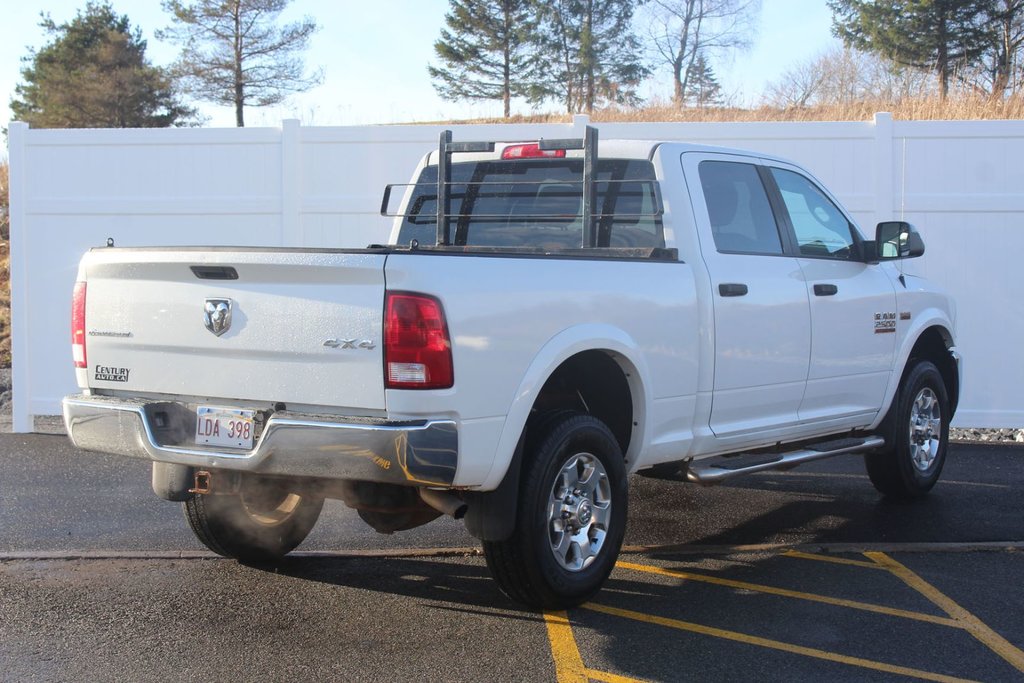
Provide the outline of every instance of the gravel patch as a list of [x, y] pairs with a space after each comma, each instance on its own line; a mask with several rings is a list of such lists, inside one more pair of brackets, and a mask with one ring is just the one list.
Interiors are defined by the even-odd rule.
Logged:
[[950, 428], [950, 441], [956, 441], [976, 443], [1024, 443], [1024, 429], [995, 429], [973, 428]]

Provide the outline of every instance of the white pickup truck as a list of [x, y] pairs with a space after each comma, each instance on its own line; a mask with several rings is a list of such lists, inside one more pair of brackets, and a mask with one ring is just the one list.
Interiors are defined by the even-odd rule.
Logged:
[[882, 222], [870, 240], [814, 176], [793, 163], [759, 154], [670, 142], [601, 141], [589, 127], [584, 138], [531, 142], [453, 142], [447, 132], [401, 193], [386, 189], [382, 213], [396, 216], [390, 243], [356, 250], [228, 247], [92, 249], [81, 262], [73, 298], [72, 347], [80, 393], [63, 400], [67, 432], [79, 448], [151, 460], [153, 490], [163, 498], [183, 502], [188, 522], [200, 541], [217, 553], [247, 561], [271, 561], [293, 550], [313, 528], [325, 498], [341, 499], [378, 531], [388, 533], [419, 526], [445, 513], [461, 519], [482, 545], [491, 573], [511, 599], [546, 608], [576, 605], [600, 590], [620, 551], [627, 517], [627, 475], [636, 472], [702, 484], [846, 453], [863, 453], [872, 483], [888, 497], [918, 497], [932, 489], [943, 466], [960, 384], [953, 301], [930, 283], [902, 272], [902, 260], [924, 253], [921, 237], [907, 222]]

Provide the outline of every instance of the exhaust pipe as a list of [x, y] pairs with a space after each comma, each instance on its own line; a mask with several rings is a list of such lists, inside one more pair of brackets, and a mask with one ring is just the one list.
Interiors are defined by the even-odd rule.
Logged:
[[450, 492], [422, 488], [418, 489], [421, 500], [434, 509], [455, 519], [462, 519], [465, 515], [468, 505], [461, 499]]

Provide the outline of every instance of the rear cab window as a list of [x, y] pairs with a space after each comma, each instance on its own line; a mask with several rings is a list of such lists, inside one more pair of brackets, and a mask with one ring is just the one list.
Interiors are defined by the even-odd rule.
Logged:
[[[583, 158], [531, 160], [495, 160], [452, 163], [451, 168], [449, 230], [454, 245], [497, 247], [526, 247], [550, 250], [580, 248], [583, 240], [582, 199]], [[650, 161], [633, 159], [598, 159], [594, 182], [596, 198], [593, 210], [598, 231], [598, 247], [665, 247], [654, 168]], [[413, 239], [422, 244], [434, 244], [437, 233], [437, 166], [427, 166], [422, 171], [411, 194], [397, 240], [399, 245], [408, 245]]]

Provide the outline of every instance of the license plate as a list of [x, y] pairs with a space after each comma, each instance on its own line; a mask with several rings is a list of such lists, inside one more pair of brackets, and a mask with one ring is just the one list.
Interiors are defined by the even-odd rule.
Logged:
[[251, 449], [254, 441], [254, 419], [255, 411], [213, 406], [198, 406], [197, 411], [197, 419], [195, 440], [197, 444], [219, 446], [232, 448]]

